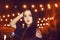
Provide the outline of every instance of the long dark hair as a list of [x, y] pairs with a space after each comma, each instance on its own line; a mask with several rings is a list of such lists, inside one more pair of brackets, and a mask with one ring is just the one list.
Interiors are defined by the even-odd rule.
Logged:
[[[36, 30], [36, 14], [32, 11], [30, 10], [32, 14], [33, 21], [29, 28], [25, 28], [27, 29], [23, 32], [22, 40], [35, 40], [35, 36]], [[24, 21], [25, 25], [23, 26], [27, 27], [26, 23]]]

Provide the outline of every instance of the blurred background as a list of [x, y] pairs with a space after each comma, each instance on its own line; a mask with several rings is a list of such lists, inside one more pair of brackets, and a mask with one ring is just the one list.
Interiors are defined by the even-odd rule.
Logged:
[[[18, 14], [19, 16], [21, 12], [27, 9], [32, 9], [32, 10], [37, 16], [37, 21], [36, 22], [37, 26], [41, 31], [43, 33], [46, 35], [47, 35], [47, 40], [59, 40], [60, 30], [59, 32], [60, 28], [60, 0], [0, 0], [0, 39], [3, 40], [13, 40], [13, 36], [15, 35], [14, 32], [15, 29], [10, 26], [9, 21], [10, 23], [13, 19], [14, 18], [18, 16]], [[20, 21], [21, 22], [23, 22], [23, 21], [21, 18]], [[22, 26], [24, 26], [24, 24], [22, 23]], [[22, 27], [22, 29], [23, 28], [25, 27]]]

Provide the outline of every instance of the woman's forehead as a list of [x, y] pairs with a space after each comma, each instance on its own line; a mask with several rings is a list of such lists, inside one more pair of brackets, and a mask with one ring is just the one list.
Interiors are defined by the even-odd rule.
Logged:
[[30, 10], [26, 10], [24, 14], [31, 14], [31, 11]]

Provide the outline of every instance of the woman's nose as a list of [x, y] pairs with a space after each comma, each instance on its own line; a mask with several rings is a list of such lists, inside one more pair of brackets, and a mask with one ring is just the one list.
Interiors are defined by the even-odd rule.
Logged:
[[29, 17], [26, 18], [29, 19]]

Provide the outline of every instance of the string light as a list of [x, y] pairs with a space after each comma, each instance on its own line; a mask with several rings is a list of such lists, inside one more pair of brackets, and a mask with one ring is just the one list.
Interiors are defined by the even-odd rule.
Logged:
[[41, 8], [42, 12], [44, 9], [45, 8]]
[[41, 28], [40, 25], [39, 28]]
[[8, 21], [6, 18], [5, 21]]
[[52, 20], [52, 18], [49, 19]]
[[15, 8], [17, 8], [17, 5], [15, 5]]
[[40, 20], [41, 20], [41, 18], [37, 19]]
[[3, 21], [2, 17], [0, 20], [1, 21]]
[[12, 21], [12, 19], [9, 20]]
[[44, 20], [47, 21], [47, 19]]
[[43, 26], [39, 27], [42, 28], [43, 28]]
[[9, 13], [7, 16], [8, 17], [10, 17]]
[[42, 19], [45, 20], [45, 18]]
[[16, 13], [19, 15], [20, 15], [20, 13]]
[[8, 28], [10, 25], [11, 24], [7, 24]]
[[12, 15], [13, 16], [15, 16], [14, 12]]
[[36, 9], [33, 11], [37, 12], [39, 10]]
[[51, 9], [50, 4], [48, 4], [48, 9]]
[[40, 23], [38, 20], [37, 23]]
[[6, 24], [3, 25], [6, 26]]
[[55, 7], [58, 7], [58, 5], [59, 4], [55, 3]]
[[42, 26], [42, 24], [39, 25]]
[[43, 28], [43, 26], [39, 26], [39, 28]]
[[23, 8], [27, 8], [27, 6], [25, 5], [23, 5]]
[[47, 22], [46, 25], [49, 25]]
[[39, 5], [42, 9], [43, 5], [42, 4]]
[[42, 24], [45, 26], [45, 23]]
[[34, 6], [36, 5], [31, 5], [32, 8], [36, 7]]
[[5, 15], [3, 15], [3, 18], [5, 18]]
[[9, 6], [7, 5], [4, 7], [9, 8]]
[[54, 19], [54, 17], [50, 18], [53, 19]]
[[47, 19], [49, 20], [51, 18], [48, 17]]
[[40, 21], [43, 22], [43, 20]]
[[36, 25], [39, 26], [39, 24]]

